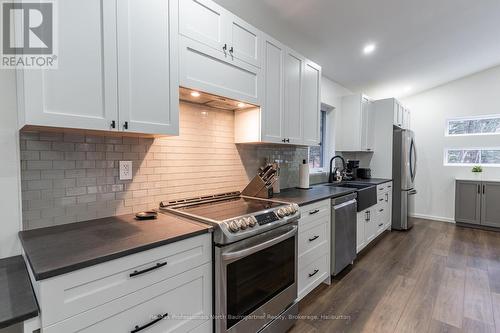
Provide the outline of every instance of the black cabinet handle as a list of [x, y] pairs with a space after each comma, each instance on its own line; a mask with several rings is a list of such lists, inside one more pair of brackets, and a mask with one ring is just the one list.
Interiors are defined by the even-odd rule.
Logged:
[[383, 226], [383, 223], [382, 223], [377, 226], [381, 227]]
[[483, 194], [485, 194], [485, 185], [483, 185]]
[[479, 183], [477, 186], [478, 194], [482, 193], [481, 192], [481, 186]]
[[286, 141], [285, 142], [289, 143], [290, 141], [290, 139], [288, 138], [284, 140]]
[[128, 128], [128, 121], [125, 121], [123, 125], [123, 127], [126, 131]]
[[382, 198], [380, 199], [379, 200], [379, 201], [383, 201], [385, 199]]
[[140, 326], [136, 325], [135, 328], [129, 333], [136, 333], [149, 327], [155, 324], [168, 316], [168, 313], [166, 313], [162, 315], [161, 314], [156, 316], [156, 318], [150, 322], [142, 326]]
[[312, 272], [314, 273], [309, 273], [309, 277], [311, 277], [317, 274], [319, 271], [320, 270], [316, 269]]
[[385, 209], [380, 209], [379, 212], [383, 212], [384, 210]]
[[319, 212], [321, 210], [317, 209], [312, 211], [311, 212], [310, 210], [309, 215], [313, 215]]
[[227, 50], [227, 44], [224, 44], [222, 48], [225, 53]]
[[156, 265], [146, 269], [139, 271], [136, 270], [128, 276], [133, 277], [134, 277], [148, 272], [162, 267], [168, 264], [166, 263], [168, 262], [163, 262], [161, 263], [157, 263]]
[[235, 52], [234, 51], [233, 47], [232, 45], [229, 51], [231, 53]]
[[112, 120], [110, 126], [110, 127], [114, 129], [115, 127], [116, 129], [116, 121], [114, 120]]
[[318, 235], [313, 236], [315, 237], [309, 238], [309, 242], [311, 242], [319, 238], [321, 236]]
[[285, 143], [286, 141], [286, 139], [282, 139], [282, 142]]

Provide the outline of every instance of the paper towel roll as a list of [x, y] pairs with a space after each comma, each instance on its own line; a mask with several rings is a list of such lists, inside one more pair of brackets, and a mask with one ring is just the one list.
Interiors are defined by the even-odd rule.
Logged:
[[306, 160], [303, 160], [303, 163], [299, 165], [299, 188], [305, 189], [309, 189], [310, 185], [309, 184], [309, 164], [306, 163]]

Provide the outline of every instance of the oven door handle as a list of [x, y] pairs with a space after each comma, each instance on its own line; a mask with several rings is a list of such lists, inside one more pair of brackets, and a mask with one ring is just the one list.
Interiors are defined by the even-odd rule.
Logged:
[[281, 235], [276, 237], [254, 246], [241, 250], [233, 252], [224, 253], [221, 255], [223, 261], [230, 261], [240, 259], [267, 248], [272, 246], [294, 236], [297, 232], [297, 226], [293, 226], [291, 230]]

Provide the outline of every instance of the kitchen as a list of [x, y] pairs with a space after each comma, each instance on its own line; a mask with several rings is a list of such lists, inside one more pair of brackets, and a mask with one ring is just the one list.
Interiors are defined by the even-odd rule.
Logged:
[[[17, 60], [17, 67], [2, 61], [1, 82], [3, 174], [2, 183], [3, 232], [0, 238], [0, 332], [229, 332], [496, 331], [500, 322], [500, 214], [498, 210], [500, 153], [496, 137], [500, 130], [497, 92], [500, 87], [500, 46], [484, 37], [498, 32], [498, 3], [485, 2], [480, 5], [427, 4], [418, 10], [407, 3], [370, 5], [359, 12], [357, 6], [319, 0], [306, 11], [299, 2], [182, 0], [128, 2], [56, 0], [37, 4], [2, 2], [4, 30], [16, 26], [3, 39], [2, 56]], [[32, 69], [23, 64], [23, 54], [50, 54], [53, 61]], [[397, 18], [392, 25], [354, 19], [371, 17], [371, 11]], [[35, 24], [18, 13], [27, 11], [44, 18]], [[410, 22], [404, 37], [396, 33], [396, 23]], [[474, 47], [463, 51], [455, 36], [466, 38]], [[336, 19], [324, 30], [326, 13], [333, 10]], [[424, 36], [428, 39], [422, 49], [410, 52]], [[435, 60], [423, 57], [431, 49]], [[51, 24], [50, 28], [35, 30], [41, 24]], [[371, 23], [378, 27], [367, 35]], [[446, 64], [436, 60], [448, 56]], [[452, 9], [457, 17], [447, 17]]]

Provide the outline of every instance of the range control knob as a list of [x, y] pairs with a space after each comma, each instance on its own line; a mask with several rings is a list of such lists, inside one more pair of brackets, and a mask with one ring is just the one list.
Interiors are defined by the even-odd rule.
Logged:
[[292, 214], [292, 210], [290, 206], [289, 206], [285, 208], [284, 209], [287, 216]]
[[277, 214], [279, 218], [282, 218], [286, 216], [286, 212], [284, 208], [280, 208], [279, 210], [278, 208]]
[[294, 214], [298, 212], [299, 211], [299, 207], [298, 204], [294, 203], [292, 205], [294, 212]]
[[248, 220], [248, 224], [250, 228], [251, 226], [251, 228], [255, 226], [257, 222], [257, 219], [253, 216], [251, 216]]
[[240, 227], [241, 230], [245, 230], [248, 226], [246, 218], [243, 218], [239, 219], [238, 223]]
[[236, 221], [233, 220], [228, 223], [228, 227], [231, 232], [233, 232], [233, 233], [238, 231], [239, 229], [239, 227]]

